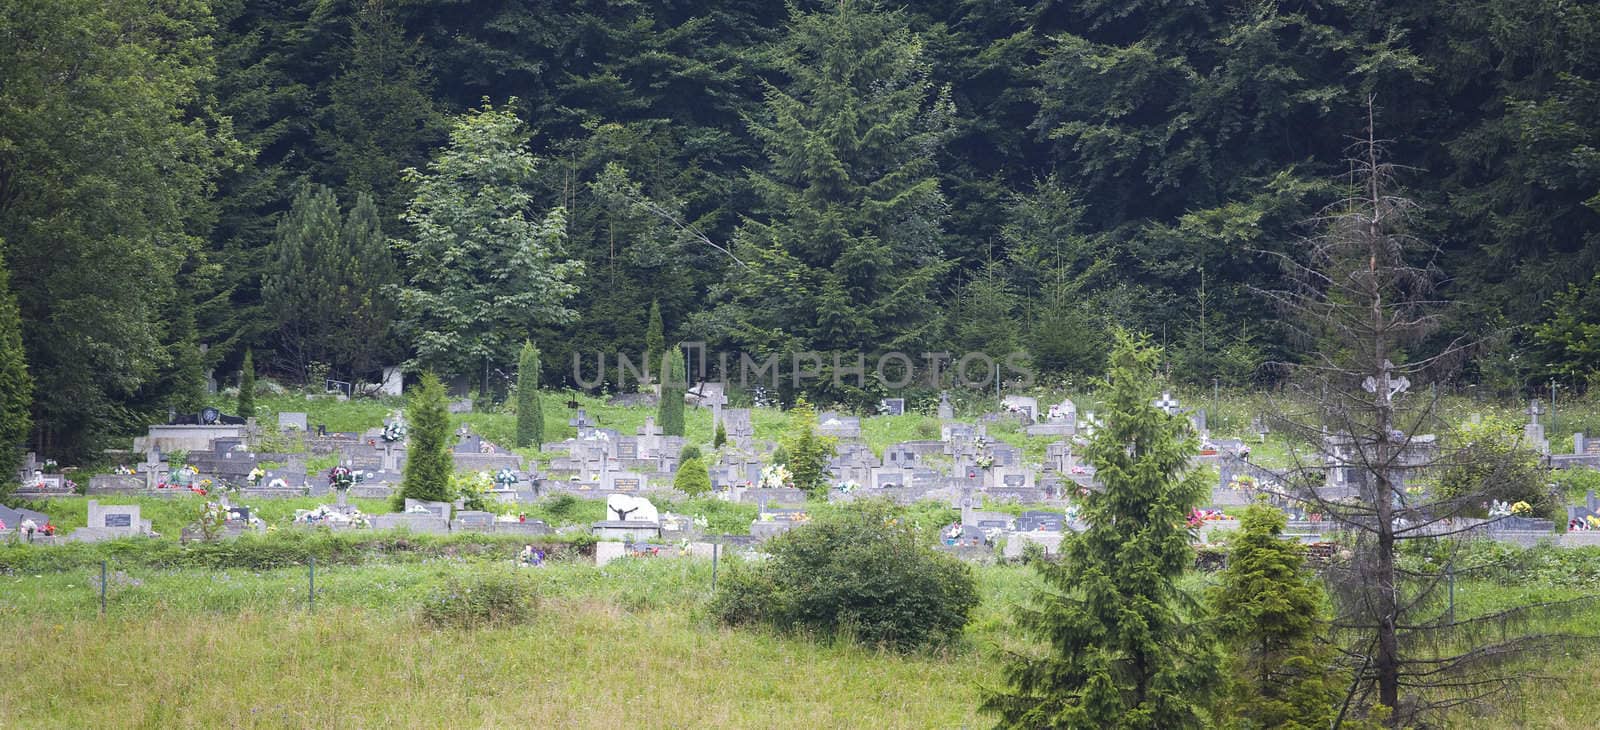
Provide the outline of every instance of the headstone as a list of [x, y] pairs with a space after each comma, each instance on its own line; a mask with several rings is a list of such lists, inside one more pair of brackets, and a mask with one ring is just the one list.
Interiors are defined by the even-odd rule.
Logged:
[[1546, 436], [1545, 426], [1539, 423], [1539, 416], [1546, 412], [1539, 400], [1536, 398], [1531, 401], [1526, 413], [1530, 414], [1531, 422], [1524, 427], [1524, 442], [1530, 448], [1545, 454], [1549, 453], [1549, 442]]
[[729, 440], [739, 449], [745, 451], [749, 451], [753, 448], [754, 434], [750, 409], [729, 409], [723, 412], [723, 416]]
[[397, 397], [403, 395], [404, 381], [403, 371], [398, 367], [383, 367], [382, 376], [379, 386], [379, 394], [383, 396], [390, 396]]
[[1176, 415], [1180, 410], [1180, 403], [1169, 391], [1163, 391], [1162, 396], [1151, 404], [1169, 415]]
[[1023, 416], [1024, 422], [1030, 424], [1039, 417], [1039, 409], [1037, 399], [1032, 397], [1011, 395], [1004, 398], [1001, 405], [1005, 411]]
[[942, 420], [954, 419], [954, 411], [953, 406], [950, 401], [948, 391], [941, 391], [940, 401], [937, 412], [937, 417]]
[[278, 427], [280, 431], [291, 430], [297, 430], [303, 432], [309, 431], [308, 420], [308, 414], [301, 412], [280, 412], [278, 415]]
[[896, 416], [904, 415], [905, 411], [905, 398], [887, 398], [881, 400], [879, 406], [879, 413], [883, 415]]

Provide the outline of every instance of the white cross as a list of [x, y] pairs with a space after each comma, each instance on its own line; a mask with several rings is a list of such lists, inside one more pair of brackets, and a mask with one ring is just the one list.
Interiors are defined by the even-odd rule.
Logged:
[[1170, 392], [1163, 391], [1161, 399], [1155, 402], [1153, 405], [1169, 415], [1177, 413], [1179, 409], [1179, 402], [1171, 396]]

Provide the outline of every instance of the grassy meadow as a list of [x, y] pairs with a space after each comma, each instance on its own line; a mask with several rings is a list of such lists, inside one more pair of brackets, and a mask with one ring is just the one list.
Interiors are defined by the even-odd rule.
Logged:
[[[1000, 565], [975, 568], [983, 600], [960, 642], [941, 649], [901, 655], [850, 642], [718, 626], [707, 614], [713, 567], [706, 561], [663, 558], [624, 560], [599, 568], [579, 559], [555, 561], [543, 569], [514, 569], [503, 556], [445, 550], [401, 560], [375, 553], [364, 563], [317, 564], [315, 610], [308, 607], [308, 569], [303, 565], [254, 570], [146, 567], [112, 561], [105, 616], [99, 615], [97, 565], [0, 572], [0, 632], [13, 638], [11, 651], [0, 653], [0, 708], [6, 708], [4, 727], [563, 727], [960, 728], [989, 726], [991, 719], [977, 712], [982, 688], [1000, 681], [997, 653], [1022, 641], [1011, 628], [1009, 613], [1031, 591], [1035, 579], [1027, 567]], [[1538, 678], [1491, 716], [1457, 715], [1452, 727], [1580, 728], [1600, 724], [1600, 663], [1575, 644], [1573, 651], [1528, 663]], [[528, 583], [538, 598], [531, 623], [498, 628], [440, 629], [421, 621], [419, 608], [454, 577], [497, 575]], [[1516, 602], [1577, 595], [1579, 588], [1553, 585], [1537, 572], [1529, 583], [1462, 581], [1456, 609], [1468, 616]], [[1582, 630], [1600, 618], [1592, 608], [1543, 628], [1555, 631]], [[1192, 576], [1191, 589], [1209, 579]]]

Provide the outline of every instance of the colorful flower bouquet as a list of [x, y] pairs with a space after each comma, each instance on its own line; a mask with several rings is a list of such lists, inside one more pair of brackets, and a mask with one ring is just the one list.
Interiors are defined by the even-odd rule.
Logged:
[[355, 483], [355, 478], [353, 472], [347, 467], [340, 465], [332, 468], [328, 475], [330, 487], [336, 490], [342, 491], [347, 490]]

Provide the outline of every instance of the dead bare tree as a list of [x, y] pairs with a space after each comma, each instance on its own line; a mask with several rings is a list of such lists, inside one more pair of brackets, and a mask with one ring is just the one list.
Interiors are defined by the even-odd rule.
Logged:
[[[1334, 726], [1354, 717], [1380, 718], [1395, 727], [1424, 725], [1445, 709], [1484, 701], [1523, 678], [1506, 663], [1564, 638], [1518, 632], [1535, 616], [1573, 607], [1573, 602], [1518, 607], [1485, 615], [1457, 616], [1450, 598], [1454, 579], [1487, 567], [1461, 564], [1460, 545], [1493, 524], [1472, 516], [1497, 489], [1494, 468], [1471, 469], [1481, 482], [1447, 494], [1427, 484], [1444, 467], [1480, 457], [1470, 450], [1424, 436], [1440, 426], [1435, 393], [1477, 343], [1466, 339], [1430, 344], [1445, 303], [1432, 297], [1439, 275], [1433, 248], [1408, 233], [1416, 203], [1394, 192], [1396, 167], [1383, 161], [1383, 144], [1375, 137], [1370, 102], [1366, 137], [1353, 146], [1348, 197], [1323, 211], [1301, 255], [1280, 255], [1290, 284], [1285, 290], [1261, 292], [1280, 305], [1290, 326], [1312, 346], [1307, 361], [1283, 365], [1289, 385], [1274, 401], [1273, 425], [1296, 443], [1292, 467], [1281, 474], [1277, 496], [1300, 501], [1339, 527], [1340, 556], [1325, 571], [1335, 609], [1331, 632], [1351, 672], [1349, 691]], [[1404, 560], [1398, 547], [1408, 541], [1430, 541], [1433, 560]]]

